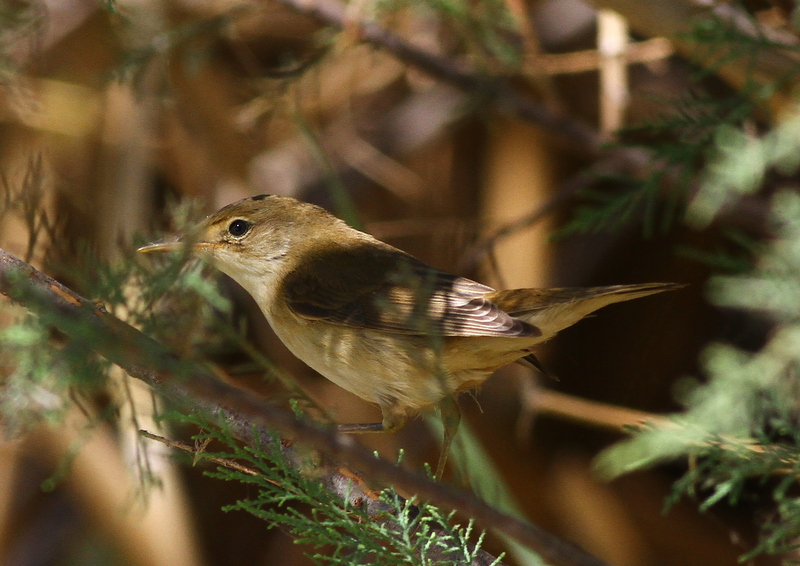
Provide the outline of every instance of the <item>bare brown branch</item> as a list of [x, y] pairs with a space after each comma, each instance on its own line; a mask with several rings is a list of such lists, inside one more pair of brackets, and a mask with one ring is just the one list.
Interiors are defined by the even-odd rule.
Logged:
[[340, 29], [356, 30], [363, 40], [387, 50], [400, 60], [430, 75], [471, 93], [491, 97], [499, 107], [522, 118], [539, 124], [556, 134], [568, 139], [590, 154], [599, 153], [604, 140], [597, 132], [585, 124], [564, 115], [558, 114], [512, 89], [500, 78], [481, 75], [470, 69], [411, 44], [389, 30], [373, 22], [355, 22], [347, 16], [344, 4], [336, 0], [281, 0], [282, 3], [327, 25]]
[[600, 402], [583, 399], [555, 391], [542, 390], [538, 389], [526, 392], [523, 398], [523, 405], [538, 414], [550, 414], [599, 428], [606, 428], [620, 432], [627, 433], [633, 428], [638, 428], [646, 426], [666, 426], [669, 421], [665, 416]]
[[[554, 54], [542, 54], [538, 62], [544, 72], [550, 74], [566, 74], [596, 71], [600, 65], [600, 52], [594, 49]], [[670, 40], [659, 37], [630, 44], [624, 55], [627, 64], [642, 63], [651, 63], [665, 59], [674, 54], [674, 48]]]

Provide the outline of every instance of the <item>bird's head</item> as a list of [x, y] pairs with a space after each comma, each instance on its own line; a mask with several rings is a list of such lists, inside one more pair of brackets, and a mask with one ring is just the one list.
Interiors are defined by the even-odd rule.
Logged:
[[188, 250], [205, 258], [248, 290], [254, 289], [254, 279], [258, 279], [258, 285], [292, 268], [295, 260], [317, 243], [331, 241], [347, 225], [320, 207], [288, 197], [276, 195], [259, 195], [241, 200], [228, 205], [210, 216], [176, 240], [167, 242], [156, 242], [141, 247], [137, 250], [144, 253]]

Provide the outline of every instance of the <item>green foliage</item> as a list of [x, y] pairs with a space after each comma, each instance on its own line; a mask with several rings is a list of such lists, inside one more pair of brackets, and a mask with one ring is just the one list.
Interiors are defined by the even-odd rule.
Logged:
[[427, 503], [410, 504], [388, 488], [381, 492], [378, 512], [370, 514], [357, 498], [343, 497], [331, 491], [315, 475], [309, 462], [304, 473], [297, 462], [290, 463], [279, 448], [280, 440], [273, 437], [267, 446], [241, 446], [227, 431], [210, 428], [202, 419], [192, 417], [187, 420], [207, 430], [195, 437], [199, 441], [220, 441], [226, 449], [221, 452], [203, 452], [196, 455], [199, 461], [211, 457], [234, 460], [256, 473], [251, 474], [236, 468], [220, 467], [207, 475], [223, 480], [239, 482], [257, 488], [256, 495], [224, 508], [228, 510], [242, 510], [266, 521], [272, 526], [285, 526], [298, 543], [310, 545], [315, 551], [306, 553], [315, 564], [326, 565], [375, 564], [432, 566], [470, 563], [478, 554], [483, 534], [478, 535], [476, 545], [469, 542], [474, 533], [471, 521], [464, 525], [453, 523], [453, 513], [446, 513]]
[[[456, 477], [463, 483], [468, 482], [473, 493], [479, 498], [495, 508], [525, 520], [525, 514], [520, 507], [516, 497], [495, 465], [492, 458], [481, 443], [467, 421], [460, 422], [458, 433], [454, 439], [448, 464], [455, 468]], [[507, 535], [499, 534], [509, 555], [521, 566], [544, 566], [544, 562], [538, 554]], [[426, 419], [427, 424], [437, 441], [442, 441], [444, 430], [442, 419], [431, 416]]]
[[[610, 476], [671, 460], [688, 458], [692, 464], [676, 484], [668, 505], [687, 495], [698, 499], [702, 510], [724, 501], [736, 506], [756, 488], [776, 510], [763, 526], [761, 544], [743, 558], [797, 548], [800, 534], [800, 499], [796, 487], [800, 466], [800, 412], [798, 408], [800, 349], [800, 196], [783, 191], [774, 199], [773, 214], [779, 237], [765, 246], [756, 246], [745, 236], [733, 233], [730, 240], [746, 252], [732, 261], [726, 251], [684, 250], [683, 254], [713, 264], [732, 274], [712, 280], [710, 298], [720, 306], [747, 310], [774, 321], [774, 330], [765, 348], [755, 353], [716, 343], [706, 350], [703, 362], [709, 381], [704, 384], [685, 379], [680, 393], [687, 410], [663, 426], [648, 428], [603, 454], [598, 466]], [[780, 83], [760, 85], [751, 77], [744, 89], [724, 98], [694, 92], [669, 102], [672, 112], [621, 133], [632, 147], [646, 147], [654, 157], [643, 177], [605, 177], [581, 194], [583, 203], [559, 235], [615, 229], [637, 221], [646, 235], [666, 232], [683, 217], [690, 188], [700, 182], [700, 193], [687, 210], [694, 226], [707, 226], [725, 206], [759, 190], [770, 170], [792, 175], [800, 165], [800, 111], [763, 136], [757, 133], [757, 107]], [[252, 486], [256, 494], [227, 508], [245, 511], [291, 532], [297, 540], [315, 549], [309, 555], [316, 564], [447, 564], [469, 562], [475, 557], [483, 537], [473, 534], [471, 523], [455, 524], [452, 515], [423, 502], [414, 507], [388, 488], [380, 494], [381, 512], [369, 514], [365, 506], [331, 492], [315, 475], [312, 462], [288, 462], [276, 438], [266, 446], [241, 447], [226, 430], [215, 430], [197, 416], [186, 420], [207, 429], [197, 439], [221, 442], [225, 450], [198, 454], [198, 458], [219, 457], [232, 459], [257, 472], [221, 467], [210, 476]], [[127, 247], [116, 264], [99, 261], [90, 249], [78, 253], [91, 258], [92, 274], [51, 261], [52, 270], [65, 274], [81, 292], [187, 355], [215, 355], [243, 348], [262, 371], [284, 377], [265, 359], [245, 344], [229, 305], [204, 267], [178, 255], [140, 258]], [[10, 309], [17, 321], [0, 331], [0, 419], [13, 430], [26, 429], [42, 419], [57, 420], [74, 401], [104, 388], [110, 367], [80, 343], [65, 341], [35, 318]], [[406, 8], [433, 10], [443, 24], [456, 30], [459, 53], [466, 53], [477, 68], [501, 73], [521, 67], [521, 49], [512, 37], [514, 22], [503, 0], [471, 3], [455, 0], [386, 0], [374, 4], [378, 16]], [[207, 58], [210, 44], [240, 12], [231, 11], [219, 17], [153, 33], [132, 29], [119, 77], [136, 82], [154, 57], [180, 55], [198, 64]], [[788, 49], [764, 36], [749, 37], [717, 19], [698, 22], [687, 37], [695, 42], [701, 63], [698, 82], [732, 61], [755, 73], [754, 56], [764, 49]], [[56, 222], [42, 213], [41, 164], [33, 162], [24, 187], [15, 193], [4, 182], [0, 220], [13, 213], [23, 219], [30, 235], [28, 256], [55, 231]], [[297, 121], [331, 182], [333, 198], [354, 223], [356, 209], [308, 123]], [[36, 36], [41, 20], [35, 12], [0, 8], [0, 26], [10, 23], [17, 28], [11, 39]], [[102, 0], [109, 11], [116, 11], [115, 0]], [[0, 75], [11, 62], [0, 59]]]
[[[317, 549], [310, 557], [318, 564], [374, 563], [429, 566], [470, 563], [479, 551], [483, 536], [474, 534], [472, 524], [454, 524], [452, 516], [429, 504], [412, 505], [388, 489], [380, 494], [380, 511], [375, 514], [329, 490], [315, 474], [313, 462], [287, 462], [276, 438], [268, 446], [242, 447], [224, 429], [200, 434], [199, 440], [213, 439], [224, 443], [226, 452], [218, 454], [202, 453], [198, 458], [213, 456], [232, 458], [258, 472], [253, 476], [238, 469], [221, 468], [212, 475], [223, 480], [240, 482], [257, 487], [257, 495], [227, 508], [245, 510], [271, 523], [287, 528], [297, 541]], [[146, 257], [126, 246], [117, 262], [101, 262], [88, 248], [77, 253], [93, 260], [91, 276], [79, 269], [59, 268], [82, 293], [164, 341], [172, 343], [186, 355], [211, 357], [227, 348], [242, 346], [243, 339], [230, 323], [230, 303], [223, 297], [204, 266], [177, 253]], [[37, 425], [43, 419], [57, 423], [75, 402], [93, 404], [93, 396], [107, 386], [111, 365], [91, 352], [87, 344], [72, 340], [54, 340], [53, 330], [33, 316], [13, 310], [20, 316], [0, 332], [0, 363], [7, 370], [0, 379], [0, 417], [7, 432], [19, 432]], [[102, 414], [89, 424], [54, 474], [42, 486], [50, 491], [69, 470], [72, 461], [96, 425], [116, 416], [117, 408], [113, 401], [101, 409]], [[263, 372], [273, 371], [271, 364], [256, 352], [246, 351]], [[202, 417], [176, 418], [212, 429]], [[148, 462], [137, 462], [143, 469], [145, 478]], [[178, 217], [191, 217], [184, 211], [176, 211]], [[294, 406], [301, 412], [306, 406], [296, 402]]]
[[[36, 425], [42, 420], [53, 422], [59, 420], [66, 410], [80, 397], [93, 394], [102, 385], [110, 365], [95, 355], [85, 343], [61, 340], [58, 334], [36, 317], [3, 301], [0, 308], [9, 323], [0, 328], [0, 366], [4, 370], [0, 375], [0, 420], [6, 434], [18, 434]], [[30, 261], [44, 241], [53, 241], [56, 221], [46, 214], [42, 201], [44, 197], [42, 162], [40, 156], [30, 160], [20, 187], [13, 186], [5, 176], [0, 177], [0, 222], [18, 221], [27, 228], [28, 238], [25, 260]]]
[[[672, 459], [688, 457], [692, 464], [681, 480], [676, 483], [670, 503], [688, 494], [699, 499], [703, 510], [723, 500], [735, 506], [755, 484], [773, 503], [776, 513], [763, 526], [761, 543], [744, 558], [766, 552], [777, 553], [800, 547], [795, 539], [800, 533], [800, 497], [796, 491], [800, 469], [800, 410], [796, 401], [800, 396], [800, 281], [800, 196], [793, 189], [778, 192], [772, 202], [772, 218], [776, 239], [755, 248], [757, 259], [754, 269], [711, 279], [708, 297], [719, 306], [749, 311], [755, 316], [771, 320], [774, 326], [765, 347], [754, 353], [723, 344], [712, 344], [703, 355], [703, 364], [709, 380], [705, 385], [684, 382], [680, 396], [687, 410], [671, 418], [669, 424], [648, 428], [605, 452], [597, 463], [605, 475], [616, 475]], [[721, 149], [705, 174], [706, 181], [691, 208], [695, 221], [706, 224], [721, 209], [745, 193], [754, 191], [772, 166], [788, 174], [799, 166], [792, 154], [800, 141], [797, 117], [793, 116], [761, 138], [746, 138], [742, 132], [728, 132], [716, 138]], [[731, 151], [731, 140], [741, 140], [734, 143], [741, 151]]]
[[800, 165], [800, 112], [795, 111], [793, 115], [762, 137], [751, 135], [742, 130], [728, 126], [720, 128], [715, 137], [716, 145], [708, 167], [702, 180], [702, 189], [689, 210], [689, 219], [695, 226], [706, 226], [724, 205], [744, 195], [753, 193], [762, 186], [766, 173], [772, 168], [783, 174], [792, 174]]
[[[763, 553], [777, 554], [800, 548], [800, 502], [797, 485], [800, 474], [800, 411], [796, 402], [800, 395], [800, 310], [800, 198], [794, 188], [778, 191], [772, 201], [771, 224], [776, 234], [775, 240], [759, 244], [750, 237], [731, 230], [729, 239], [741, 250], [738, 261], [723, 253], [683, 250], [687, 254], [712, 264], [729, 274], [711, 279], [708, 298], [718, 306], [748, 311], [755, 317], [771, 321], [773, 327], [765, 346], [755, 353], [724, 344], [713, 344], [706, 349], [702, 362], [709, 381], [703, 384], [686, 378], [677, 390], [686, 411], [670, 418], [669, 423], [640, 430], [631, 439], [610, 448], [598, 460], [598, 468], [609, 477], [670, 460], [688, 458], [691, 466], [674, 486], [668, 507], [686, 495], [697, 499], [703, 511], [720, 502], [738, 506], [745, 499], [757, 499], [774, 510], [763, 523], [760, 543], [741, 559], [746, 560]], [[707, 165], [697, 173], [700, 189], [687, 208], [687, 220], [697, 228], [706, 227], [724, 210], [744, 196], [761, 192], [769, 175], [788, 176], [800, 169], [800, 113], [796, 110], [770, 131], [758, 136], [747, 119], [753, 105], [734, 105], [723, 115], [717, 112], [704, 115], [700, 136], [691, 136], [706, 157]], [[712, 69], [736, 59], [748, 63], [759, 49], [777, 47], [763, 37], [746, 39], [718, 22], [695, 29], [696, 38], [710, 49], [702, 55], [714, 61]], [[749, 92], [754, 95], [771, 91], [753, 83]]]
[[[770, 154], [769, 139], [762, 148], [754, 148], [749, 141], [753, 136], [742, 132], [746, 123], [752, 131], [759, 118], [759, 108], [789, 77], [781, 78], [768, 85], [755, 81], [754, 55], [765, 49], [795, 50], [761, 36], [750, 37], [721, 19], [704, 17], [695, 20], [693, 30], [682, 37], [696, 46], [693, 56], [698, 64], [694, 89], [673, 100], [661, 100], [661, 106], [671, 109], [657, 118], [624, 129], [618, 133], [623, 147], [644, 148], [652, 154], [644, 174], [620, 176], [599, 176], [595, 184], [579, 193], [580, 205], [556, 236], [616, 230], [634, 223], [641, 224], [644, 237], [667, 232], [684, 218], [687, 199], [697, 182], [719, 186], [716, 192], [704, 191], [709, 203], [702, 201], [693, 203], [695, 208], [707, 207], [706, 216], [714, 213], [713, 207], [723, 200], [729, 184], [723, 177], [735, 177], [746, 186], [759, 187], [761, 178], [747, 178], [744, 172], [759, 169], [754, 160], [766, 158], [790, 167], [792, 158], [798, 154], [793, 147], [784, 144], [780, 155]], [[722, 66], [735, 63], [746, 70], [746, 83], [737, 91], [722, 96], [706, 94], [709, 87], [702, 82]], [[726, 166], [715, 167], [722, 160]], [[712, 164], [712, 168], [704, 168], [707, 162]]]
[[647, 148], [651, 153], [651, 165], [643, 177], [616, 174], [598, 176], [595, 185], [579, 192], [578, 197], [581, 202], [568, 222], [556, 233], [557, 238], [577, 233], [589, 233], [616, 230], [635, 222], [641, 224], [644, 237], [668, 232], [684, 215], [686, 199], [701, 170], [707, 155], [715, 146], [719, 131], [740, 126], [755, 109], [755, 104], [745, 95], [735, 93], [726, 98], [715, 97], [688, 92], [682, 99], [662, 102], [671, 110], [657, 119], [628, 128], [619, 133], [623, 139], [640, 140], [630, 146]]
[[[9, 369], [0, 381], [0, 410], [6, 434], [16, 434], [43, 419], [53, 420], [58, 418], [65, 408], [68, 389], [67, 382], [61, 378], [65, 371], [73, 369], [77, 360], [68, 353], [54, 347], [40, 348], [44, 344], [50, 344], [50, 330], [39, 322], [35, 317], [28, 315], [21, 318], [17, 324], [4, 328], [0, 334], [0, 365]], [[84, 382], [88, 375], [82, 374], [79, 379]]]
[[660, 186], [664, 171], [655, 171], [651, 176], [641, 182], [628, 177], [606, 177], [602, 180], [614, 185], [613, 189], [588, 188], [580, 191], [578, 197], [581, 201], [581, 205], [577, 207], [570, 220], [553, 234], [553, 238], [561, 238], [578, 233], [594, 233], [619, 229], [637, 219], [643, 220], [645, 234], [652, 235], [656, 226], [667, 227], [671, 226], [671, 214], [659, 219], [660, 208], [659, 203], [661, 190]]
[[740, 229], [734, 228], [721, 230], [722, 241], [713, 249], [704, 249], [688, 246], [678, 246], [675, 251], [676, 255], [706, 265], [716, 272], [730, 274], [742, 273], [752, 269], [754, 258], [758, 251], [759, 240]]
[[[776, 52], [797, 53], [800, 47], [773, 39], [761, 27], [758, 21], [746, 10], [741, 10], [740, 14], [745, 17], [751, 16], [744, 27], [737, 27], [712, 12], [692, 21], [692, 29], [688, 33], [680, 34], [682, 38], [692, 42], [695, 48], [692, 54], [693, 58], [700, 66], [697, 72], [698, 78], [713, 75], [724, 66], [733, 63], [743, 66], [747, 71], [747, 77], [750, 82], [746, 87], [749, 92], [766, 97], [784, 80], [789, 80], [794, 71], [781, 78], [778, 84], [770, 85], [760, 85], [754, 79], [758, 62], [757, 55], [769, 49]], [[742, 31], [746, 26], [758, 32], [754, 34], [749, 34]]]
[[[21, 222], [29, 235], [27, 258], [41, 254], [38, 248], [48, 243], [47, 269], [66, 280], [85, 297], [100, 303], [110, 312], [120, 316], [149, 334], [173, 345], [187, 356], [201, 352], [212, 356], [234, 348], [237, 340], [244, 340], [239, 332], [218, 332], [219, 327], [231, 328], [231, 308], [228, 300], [221, 295], [208, 269], [198, 262], [187, 263], [185, 256], [167, 255], [149, 260], [136, 253], [132, 245], [121, 246], [118, 261], [105, 261], [93, 250], [77, 244], [71, 252], [58, 245], [57, 219], [48, 216], [43, 201], [41, 160], [33, 159], [21, 187], [12, 187], [3, 179], [0, 206], [0, 220]], [[0, 376], [0, 417], [5, 433], [17, 434], [37, 425], [40, 420], [57, 421], [75, 404], [93, 403], [95, 395], [105, 389], [112, 365], [91, 351], [91, 336], [84, 340], [68, 340], [34, 316], [5, 302], [0, 305], [7, 317], [0, 331], [0, 366], [4, 370]]]

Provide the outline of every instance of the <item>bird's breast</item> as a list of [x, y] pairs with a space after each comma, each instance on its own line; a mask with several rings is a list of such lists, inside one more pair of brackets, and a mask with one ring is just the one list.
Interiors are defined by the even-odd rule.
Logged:
[[426, 346], [424, 337], [400, 335], [330, 323], [322, 320], [311, 320], [296, 316], [288, 308], [274, 310], [268, 318], [275, 332], [294, 355], [326, 378], [363, 399], [384, 406], [399, 406], [411, 411], [438, 403], [448, 390], [446, 380], [437, 378], [436, 356], [432, 348]]
[[287, 307], [269, 310], [268, 320], [278, 336], [296, 357], [328, 379], [365, 400], [385, 407], [397, 406], [414, 411], [436, 404], [446, 395], [480, 385], [498, 368], [526, 355], [529, 340], [500, 338], [463, 337], [438, 340], [427, 337], [392, 333], [331, 323], [297, 316]]

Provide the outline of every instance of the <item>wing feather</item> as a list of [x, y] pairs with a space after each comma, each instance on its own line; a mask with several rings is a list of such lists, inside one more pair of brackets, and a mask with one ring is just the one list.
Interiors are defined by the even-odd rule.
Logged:
[[335, 245], [316, 251], [301, 262], [302, 270], [295, 270], [285, 278], [281, 291], [293, 312], [301, 317], [349, 326], [366, 328], [401, 334], [417, 335], [526, 337], [539, 335], [540, 331], [533, 325], [512, 317], [486, 298], [493, 289], [469, 279], [458, 277], [431, 267], [390, 246], [377, 246], [370, 242], [351, 246]]

